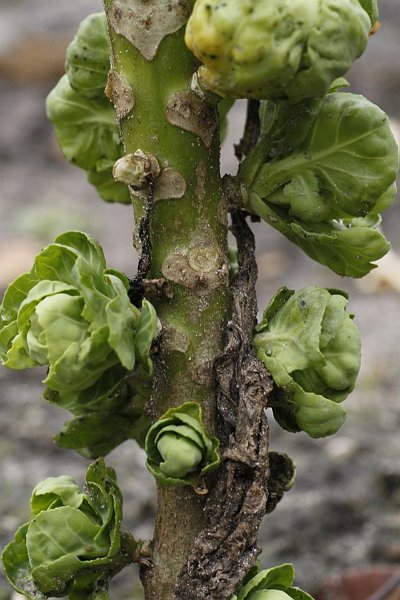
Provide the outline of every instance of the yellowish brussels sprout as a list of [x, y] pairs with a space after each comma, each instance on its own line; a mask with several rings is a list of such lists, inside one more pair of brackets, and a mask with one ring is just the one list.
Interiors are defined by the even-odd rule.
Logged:
[[358, 0], [271, 0], [197, 0], [187, 25], [185, 41], [188, 47], [203, 64], [199, 71], [199, 80], [204, 87], [219, 95], [236, 98], [285, 99], [296, 101], [309, 97], [323, 95], [329, 88], [334, 79], [345, 74], [356, 58], [362, 54], [366, 47], [371, 26], [371, 19]]

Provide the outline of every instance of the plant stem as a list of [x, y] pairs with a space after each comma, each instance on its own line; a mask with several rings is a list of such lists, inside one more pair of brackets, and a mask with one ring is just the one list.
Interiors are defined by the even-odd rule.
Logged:
[[[163, 29], [168, 6], [175, 12], [184, 5], [163, 0], [146, 2], [142, 0], [105, 0], [111, 42], [114, 89], [109, 90], [120, 116], [120, 125], [126, 153], [132, 153], [140, 149], [146, 154], [156, 156], [161, 168], [161, 174], [153, 183], [153, 204], [150, 218], [151, 244], [152, 250], [149, 277], [154, 280], [167, 281], [169, 293], [150, 296], [162, 325], [162, 332], [154, 367], [154, 386], [150, 410], [155, 420], [169, 408], [190, 400], [201, 403], [206, 427], [211, 435], [215, 433], [216, 405], [213, 365], [222, 347], [222, 337], [226, 325], [229, 303], [227, 256], [227, 207], [222, 195], [219, 168], [219, 136], [216, 110], [199, 99], [189, 88], [197, 63], [183, 43], [184, 26], [163, 37], [153, 59], [149, 60], [149, 51], [125, 31], [130, 17], [129, 31], [137, 32], [145, 27]], [[153, 566], [142, 571], [146, 600], [173, 600], [176, 580], [196, 537], [203, 527], [203, 499], [190, 488], [159, 488], [156, 524], [153, 545]], [[137, 230], [148, 189], [136, 192], [134, 203], [137, 239]], [[134, 109], [124, 112], [121, 97], [129, 98], [133, 91]], [[145, 26], [143, 13], [150, 4], [154, 13]], [[123, 36], [121, 32], [120, 22], [124, 23]]]

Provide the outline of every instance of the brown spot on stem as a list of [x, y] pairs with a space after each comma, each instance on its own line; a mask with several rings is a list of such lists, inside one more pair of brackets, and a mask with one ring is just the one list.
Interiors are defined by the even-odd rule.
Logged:
[[[153, 202], [166, 199], [175, 199], [183, 197], [186, 191], [186, 181], [182, 175], [177, 171], [168, 167], [164, 169], [154, 183], [153, 196]], [[147, 192], [142, 189], [131, 189], [131, 193], [135, 196], [145, 200]]]
[[196, 168], [196, 180], [197, 178], [196, 195], [200, 201], [204, 201], [206, 198], [206, 187], [207, 173], [207, 169], [206, 165], [204, 161], [200, 161]]
[[104, 91], [106, 96], [113, 102], [116, 113], [117, 119], [120, 120], [128, 116], [134, 106], [134, 94], [132, 89], [128, 82], [124, 77], [114, 70], [112, 69], [109, 73], [106, 87]]
[[191, 91], [183, 90], [172, 95], [169, 100], [166, 110], [166, 117], [171, 124], [196, 134], [203, 142], [208, 149], [211, 146], [211, 142], [218, 125], [216, 109], [203, 101]]
[[183, 176], [177, 171], [171, 168], [165, 168], [162, 172], [156, 183], [154, 190], [154, 201], [172, 198], [179, 198], [183, 197], [186, 191], [186, 182]]
[[165, 278], [176, 283], [193, 290], [199, 295], [207, 295], [214, 289], [226, 283], [228, 270], [224, 257], [216, 245], [194, 245], [189, 249], [177, 249], [166, 257], [162, 266], [162, 273]]
[[[110, 23], [116, 33], [123, 36], [139, 50], [146, 60], [150, 61], [155, 57], [159, 44], [165, 36], [178, 30], [185, 24], [190, 14], [191, 10], [187, 0], [113, 0], [109, 15]], [[157, 18], [153, 18], [156, 13]]]
[[189, 338], [185, 331], [177, 327], [175, 327], [169, 324], [165, 323], [162, 330], [162, 339], [165, 346], [168, 350], [173, 351], [177, 351], [182, 353], [186, 353], [189, 347]]

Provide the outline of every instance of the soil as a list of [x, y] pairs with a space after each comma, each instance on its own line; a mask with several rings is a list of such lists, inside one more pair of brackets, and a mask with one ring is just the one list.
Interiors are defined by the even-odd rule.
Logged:
[[[346, 402], [349, 418], [335, 437], [315, 441], [302, 434], [283, 433], [271, 420], [271, 448], [287, 452], [297, 463], [297, 481], [273, 514], [265, 518], [260, 537], [264, 551], [261, 560], [264, 567], [282, 562], [293, 562], [297, 572], [297, 584], [312, 592], [321, 580], [351, 567], [388, 563], [400, 564], [400, 343], [400, 263], [395, 252], [400, 252], [400, 208], [398, 204], [388, 210], [383, 227], [393, 244], [393, 253], [378, 272], [359, 282], [339, 278], [313, 262], [264, 224], [255, 224], [260, 274], [258, 290], [260, 311], [279, 287], [285, 284], [294, 289], [310, 285], [345, 288], [350, 293], [350, 306], [363, 337], [363, 363], [357, 389]], [[136, 260], [131, 241], [131, 208], [101, 203], [83, 173], [63, 161], [45, 114], [44, 99], [63, 70], [64, 49], [82, 17], [102, 9], [95, 0], [76, 0], [62, 3], [49, 0], [13, 0], [0, 0], [0, 121], [0, 292], [15, 276], [30, 269], [34, 254], [62, 231], [81, 228], [96, 236], [104, 247], [109, 265], [134, 275]], [[0, 546], [4, 545], [21, 522], [27, 519], [30, 491], [43, 478], [68, 473], [81, 482], [88, 462], [78, 455], [61, 450], [52, 442], [52, 434], [58, 431], [68, 416], [41, 400], [43, 371], [37, 370], [16, 373], [0, 368], [1, 399], [0, 440], [1, 487], [0, 492]], [[353, 91], [364, 94], [388, 112], [395, 124], [400, 122], [400, 43], [399, 39], [400, 7], [398, 0], [381, 1], [382, 26], [365, 55], [355, 65], [350, 75]], [[125, 523], [138, 537], [151, 537], [154, 510], [154, 482], [143, 466], [143, 453], [129, 441], [110, 454], [107, 462], [116, 468], [125, 503]], [[141, 598], [136, 577], [129, 573], [117, 578], [118, 598]], [[230, 128], [229, 143], [240, 138], [243, 103], [234, 107]], [[235, 171], [235, 165], [231, 149], [223, 151], [223, 171]], [[4, 576], [0, 580], [0, 600], [12, 597]]]

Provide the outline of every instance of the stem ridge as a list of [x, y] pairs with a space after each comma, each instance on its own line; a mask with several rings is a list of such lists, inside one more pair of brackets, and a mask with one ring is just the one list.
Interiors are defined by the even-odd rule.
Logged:
[[205, 505], [205, 527], [196, 539], [177, 581], [175, 592], [175, 600], [228, 600], [253, 565], [260, 551], [257, 541], [258, 530], [266, 510], [268, 474], [268, 424], [265, 411], [272, 388], [272, 380], [263, 366], [255, 356], [251, 343], [256, 318], [257, 308], [255, 289], [257, 270], [254, 253], [254, 237], [241, 213], [237, 211], [232, 214], [232, 229], [237, 241], [239, 270], [232, 283], [232, 294], [233, 298], [232, 319], [227, 328], [225, 348], [215, 367], [218, 390], [217, 400], [220, 423], [219, 432], [222, 443], [224, 462], [218, 474], [218, 480]]

